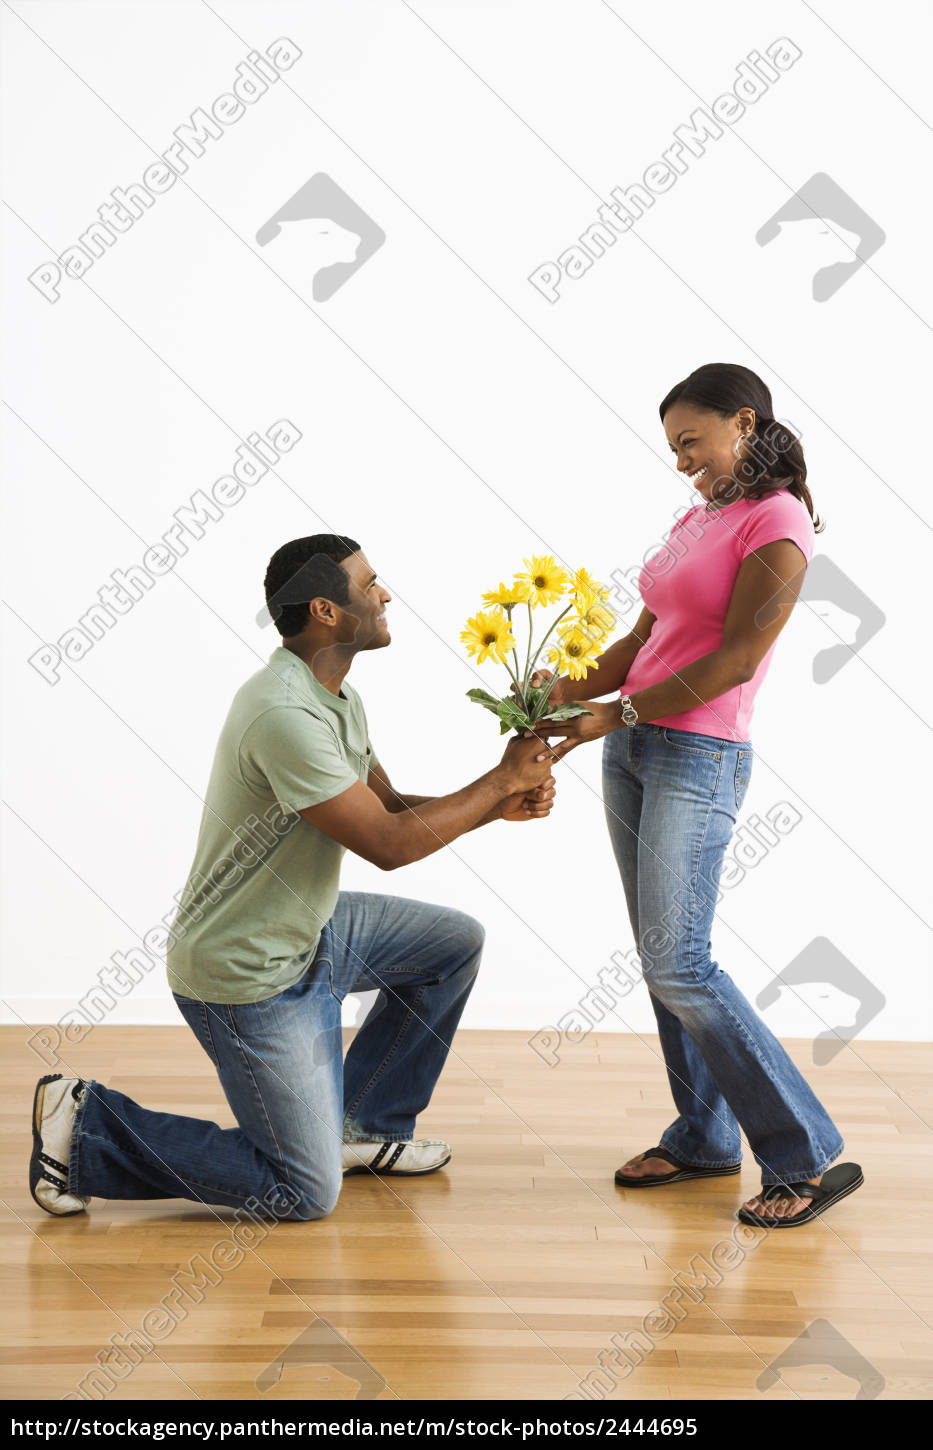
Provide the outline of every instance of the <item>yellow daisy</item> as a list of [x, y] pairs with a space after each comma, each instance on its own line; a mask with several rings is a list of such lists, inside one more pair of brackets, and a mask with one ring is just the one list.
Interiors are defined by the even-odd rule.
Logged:
[[528, 602], [534, 607], [539, 605], [550, 606], [565, 594], [570, 581], [567, 571], [557, 564], [553, 556], [534, 556], [524, 560], [527, 572], [517, 572], [516, 583], [526, 586]]
[[[608, 586], [601, 581], [595, 580], [586, 568], [581, 568], [573, 573], [571, 586], [575, 595], [580, 600], [604, 601], [608, 600], [610, 591]], [[577, 607], [582, 610], [582, 604], [578, 602]]]
[[501, 582], [496, 589], [482, 594], [482, 601], [485, 605], [503, 607], [512, 607], [526, 602], [528, 597], [528, 586], [516, 579], [511, 586]]
[[474, 656], [480, 665], [492, 656], [501, 663], [515, 644], [506, 615], [497, 609], [490, 612], [480, 612], [468, 619], [466, 629], [461, 632], [461, 639], [465, 646], [468, 654]]
[[575, 623], [591, 638], [602, 640], [610, 633], [615, 624], [615, 615], [609, 606], [597, 599], [593, 599], [585, 601], [585, 607], [580, 608], [580, 612]]
[[560, 633], [560, 643], [549, 651], [548, 658], [554, 665], [557, 673], [566, 673], [573, 680], [585, 678], [589, 669], [599, 668], [596, 662], [602, 651], [602, 644], [600, 640], [591, 638], [575, 625]]

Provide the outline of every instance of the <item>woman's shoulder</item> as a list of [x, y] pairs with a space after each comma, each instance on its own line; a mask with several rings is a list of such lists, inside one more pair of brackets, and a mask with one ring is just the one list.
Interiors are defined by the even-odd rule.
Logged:
[[745, 552], [784, 537], [798, 544], [809, 560], [815, 541], [814, 524], [806, 504], [786, 487], [770, 491], [758, 499], [745, 499], [736, 513], [741, 514], [738, 531], [746, 547]]
[[745, 506], [742, 512], [746, 519], [763, 518], [784, 518], [809, 524], [812, 528], [812, 520], [805, 503], [787, 488], [771, 489], [759, 498], [747, 498], [742, 501]]

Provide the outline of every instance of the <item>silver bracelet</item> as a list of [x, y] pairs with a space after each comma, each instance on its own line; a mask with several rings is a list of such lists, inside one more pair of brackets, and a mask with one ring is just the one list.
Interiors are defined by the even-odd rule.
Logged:
[[624, 725], [631, 727], [637, 723], [639, 718], [637, 711], [633, 705], [630, 696], [625, 695], [621, 697], [621, 718]]

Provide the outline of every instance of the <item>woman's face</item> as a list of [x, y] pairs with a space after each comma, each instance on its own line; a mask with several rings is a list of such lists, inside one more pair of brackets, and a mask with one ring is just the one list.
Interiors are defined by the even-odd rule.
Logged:
[[748, 407], [725, 419], [713, 412], [704, 410], [691, 403], [679, 402], [672, 405], [664, 416], [663, 425], [668, 442], [676, 457], [676, 466], [705, 500], [716, 499], [721, 502], [735, 501], [741, 494], [731, 486], [741, 479], [740, 463], [743, 445], [739, 444], [739, 455], [735, 445], [754, 424], [754, 411]]

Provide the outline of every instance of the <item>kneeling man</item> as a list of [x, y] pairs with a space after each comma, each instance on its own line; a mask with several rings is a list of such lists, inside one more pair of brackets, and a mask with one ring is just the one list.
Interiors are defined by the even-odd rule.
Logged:
[[[371, 746], [362, 701], [345, 680], [356, 654], [390, 644], [385, 611], [390, 597], [355, 541], [329, 534], [288, 542], [269, 561], [264, 591], [283, 643], [235, 695], [217, 746], [192, 867], [167, 942], [168, 977], [180, 1011], [215, 1066], [238, 1127], [148, 1109], [99, 1082], [55, 1075], [42, 1079], [35, 1090], [30, 1185], [35, 1200], [54, 1216], [82, 1212], [92, 1196], [122, 1199], [175, 1197], [244, 1209], [260, 1204], [277, 1217], [315, 1220], [334, 1209], [345, 1173], [423, 1174], [444, 1166], [452, 1154], [448, 1143], [414, 1137], [415, 1119], [429, 1101], [478, 970], [483, 939], [481, 923], [460, 911], [386, 895], [339, 891], [339, 867], [346, 848], [387, 871], [423, 859], [471, 829], [498, 820], [520, 822], [548, 815], [555, 792], [549, 757], [536, 739], [511, 739], [496, 767], [454, 793], [439, 798], [396, 793]], [[343, 1061], [340, 1005], [348, 993], [376, 989], [379, 995]]]

